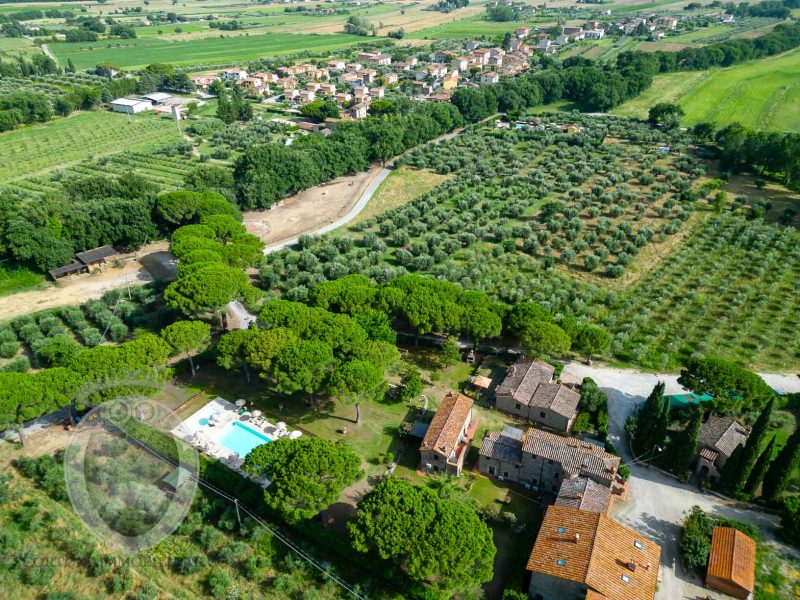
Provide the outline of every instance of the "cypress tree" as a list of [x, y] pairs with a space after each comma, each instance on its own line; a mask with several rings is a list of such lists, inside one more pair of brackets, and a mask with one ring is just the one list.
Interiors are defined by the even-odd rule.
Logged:
[[667, 434], [670, 421], [670, 401], [667, 399], [663, 399], [661, 410], [654, 431], [651, 449], [657, 446], [662, 446], [667, 438]]
[[699, 433], [703, 423], [704, 411], [703, 407], [699, 405], [693, 408], [692, 414], [686, 427], [680, 436], [676, 439], [676, 443], [671, 450], [671, 468], [677, 475], [681, 476], [688, 471], [694, 458], [695, 458]]
[[68, 58], [66, 71], [70, 73], [75, 73], [76, 69], [74, 64], [71, 58]]
[[798, 423], [796, 429], [770, 466], [764, 478], [762, 493], [763, 497], [770, 501], [775, 501], [782, 495], [786, 488], [793, 472], [800, 464], [800, 423]]
[[754, 496], [759, 486], [763, 481], [771, 460], [774, 448], [775, 436], [773, 435], [766, 447], [757, 460], [752, 470], [744, 488], [745, 493], [752, 497]]
[[769, 424], [774, 408], [775, 401], [773, 397], [768, 403], [756, 421], [745, 445], [738, 475], [734, 481], [731, 489], [735, 492], [741, 492], [743, 489], [753, 469], [758, 458], [768, 431]]
[[659, 381], [654, 388], [641, 408], [637, 417], [636, 424], [637, 422], [634, 444], [634, 448], [637, 454], [649, 451], [655, 444], [654, 440], [657, 426], [660, 417], [663, 410], [663, 397], [665, 384]]
[[721, 471], [719, 483], [719, 488], [725, 491], [730, 491], [734, 486], [739, 475], [744, 449], [744, 445], [738, 445], [734, 451], [725, 463]]

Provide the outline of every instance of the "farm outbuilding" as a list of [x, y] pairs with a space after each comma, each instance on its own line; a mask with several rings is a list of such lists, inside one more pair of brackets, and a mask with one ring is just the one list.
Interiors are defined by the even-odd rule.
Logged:
[[53, 269], [48, 271], [52, 278], [55, 280], [65, 276], [83, 272], [91, 272], [94, 270], [103, 268], [105, 266], [107, 259], [117, 255], [117, 251], [112, 247], [107, 245], [75, 254], [76, 260], [67, 265]]
[[148, 100], [153, 106], [158, 105], [162, 105], [166, 103], [172, 96], [169, 94], [161, 92], [156, 92], [149, 94], [141, 96], [143, 100]]
[[151, 101], [137, 98], [119, 98], [111, 102], [111, 107], [114, 112], [133, 114], [140, 113], [151, 109], [153, 105], [152, 105]]
[[735, 598], [744, 600], [753, 593], [755, 585], [755, 575], [756, 543], [753, 539], [741, 532], [732, 528], [719, 526], [714, 528], [706, 578], [706, 586], [723, 592]]

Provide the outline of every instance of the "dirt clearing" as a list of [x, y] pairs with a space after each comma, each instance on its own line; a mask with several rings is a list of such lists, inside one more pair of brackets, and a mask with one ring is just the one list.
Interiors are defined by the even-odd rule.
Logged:
[[369, 170], [353, 175], [338, 178], [329, 183], [316, 186], [286, 199], [270, 209], [245, 212], [244, 217], [244, 224], [249, 233], [256, 235], [268, 245], [274, 244], [309, 231], [313, 231], [324, 225], [334, 221], [342, 215], [346, 214], [357, 201], [372, 181], [383, 170], [379, 165]]
[[[0, 320], [13, 318], [17, 316], [50, 308], [82, 303], [89, 299], [99, 297], [108, 290], [127, 286], [141, 285], [154, 281], [155, 277], [160, 277], [169, 272], [170, 257], [167, 253], [168, 244], [165, 240], [149, 244], [136, 253], [121, 256], [122, 267], [116, 268], [110, 265], [102, 271], [89, 274], [80, 274], [66, 277], [44, 289], [21, 292], [3, 297], [0, 301]], [[154, 277], [140, 261], [147, 262], [151, 254], [156, 256], [155, 260], [161, 267]]]

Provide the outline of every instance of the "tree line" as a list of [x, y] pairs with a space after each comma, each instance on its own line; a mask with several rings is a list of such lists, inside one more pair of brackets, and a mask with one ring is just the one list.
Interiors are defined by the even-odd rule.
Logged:
[[239, 204], [243, 209], [262, 208], [268, 207], [281, 198], [345, 174], [366, 170], [373, 161], [384, 162], [408, 149], [435, 138], [462, 125], [463, 120], [453, 104], [441, 103], [416, 103], [408, 101], [395, 103], [393, 113], [361, 120], [336, 123], [331, 136], [302, 136], [290, 146], [268, 144], [252, 147], [236, 160], [234, 171], [235, 188]]
[[756, 131], [746, 129], [738, 123], [734, 123], [717, 131], [714, 138], [719, 148], [722, 168], [736, 172], [746, 169], [755, 170], [758, 175], [772, 174], [781, 178], [787, 187], [796, 187], [800, 173], [800, 134], [787, 132], [778, 132]]

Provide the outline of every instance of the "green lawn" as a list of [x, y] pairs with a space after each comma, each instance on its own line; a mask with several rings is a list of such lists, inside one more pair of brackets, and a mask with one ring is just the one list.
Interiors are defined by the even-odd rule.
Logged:
[[44, 278], [42, 274], [34, 272], [23, 266], [19, 265], [7, 265], [0, 262], [0, 296], [1, 296], [41, 286], [44, 282]]
[[26, 127], [0, 134], [0, 182], [4, 182], [10, 178], [19, 178], [43, 172], [56, 167], [65, 168], [71, 163], [114, 152], [146, 150], [156, 143], [179, 138], [174, 121], [167, 117], [158, 117], [153, 114], [142, 114], [131, 116], [129, 121], [126, 115], [117, 112], [80, 112], [68, 118], [59, 118], [47, 124]]
[[737, 121], [750, 128], [779, 131], [800, 131], [800, 48], [774, 57], [746, 63], [729, 68], [698, 72], [676, 73], [657, 76], [652, 86], [645, 93], [615, 109], [613, 113], [625, 116], [644, 117], [649, 107], [657, 102], [676, 101], [682, 106], [686, 113], [683, 124], [690, 125], [707, 121], [720, 126]]
[[[71, 59], [78, 69], [90, 68], [101, 62], [109, 61], [120, 67], [131, 68], [142, 67], [152, 63], [165, 62], [182, 65], [210, 64], [245, 60], [303, 52], [320, 53], [353, 45], [365, 41], [361, 37], [341, 34], [315, 35], [269, 33], [261, 35], [239, 35], [223, 38], [213, 37], [183, 41], [173, 41], [149, 37], [111, 42], [97, 42], [59, 43], [51, 44], [51, 49], [61, 62]], [[172, 30], [165, 26], [165, 32]]]

